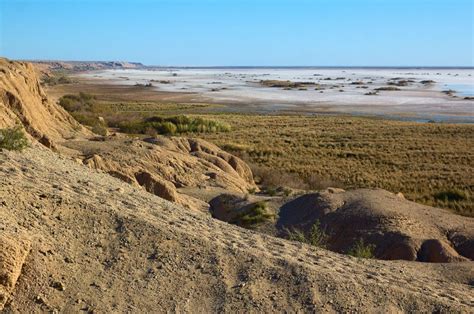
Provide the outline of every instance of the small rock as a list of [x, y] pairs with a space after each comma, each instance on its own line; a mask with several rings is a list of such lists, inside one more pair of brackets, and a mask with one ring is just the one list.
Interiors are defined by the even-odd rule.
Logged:
[[65, 289], [65, 287], [63, 283], [58, 281], [53, 281], [55, 282], [52, 282], [50, 286], [55, 289], [59, 291], [64, 291]]

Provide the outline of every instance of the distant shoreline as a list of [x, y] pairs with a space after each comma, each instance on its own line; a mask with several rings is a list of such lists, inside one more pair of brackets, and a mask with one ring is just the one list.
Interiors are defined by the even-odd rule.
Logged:
[[456, 70], [460, 69], [465, 70], [474, 70], [473, 66], [444, 67], [438, 66], [434, 67], [424, 66], [416, 67], [418, 66], [143, 66], [146, 68], [173, 69], [339, 69], [366, 69], [377, 70], [375, 69], [388, 70], [386, 69], [395, 70], [399, 69], [402, 70], [418, 70], [422, 69], [433, 70], [449, 70], [451, 69]]
[[224, 65], [203, 66], [185, 65], [147, 65], [141, 62], [123, 61], [93, 61], [87, 60], [83, 61], [73, 60], [50, 60], [28, 59], [20, 59], [16, 61], [39, 63], [54, 63], [87, 64], [108, 64], [112, 65], [127, 64], [134, 65], [138, 68], [147, 69], [159, 68], [160, 69], [401, 69], [405, 70], [412, 69], [425, 69], [434, 70], [438, 69], [442, 70], [457, 69], [473, 70], [474, 66], [397, 66], [386, 66], [382, 65], [376, 66], [350, 66], [344, 65], [340, 66], [334, 65], [327, 66], [319, 65], [289, 65], [285, 66], [283, 65], [279, 66], [267, 65], [263, 66], [253, 65], [240, 65], [236, 66]]

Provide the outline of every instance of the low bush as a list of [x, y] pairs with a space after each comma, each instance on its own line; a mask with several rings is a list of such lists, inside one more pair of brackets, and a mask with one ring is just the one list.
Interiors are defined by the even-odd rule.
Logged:
[[247, 227], [262, 223], [274, 217], [274, 215], [268, 212], [266, 202], [259, 202], [245, 210], [232, 220], [230, 223], [245, 227]]
[[309, 244], [319, 247], [326, 247], [327, 243], [327, 235], [326, 233], [321, 227], [319, 220], [317, 220], [313, 225], [311, 228], [307, 238]]
[[312, 226], [307, 234], [304, 233], [300, 230], [294, 228], [290, 230], [291, 229], [285, 229], [285, 231], [289, 240], [294, 241], [300, 242], [312, 245], [318, 247], [325, 248], [327, 245], [328, 236], [325, 231], [321, 227], [319, 220], [316, 221]]
[[350, 255], [359, 258], [366, 258], [371, 259], [369, 258], [374, 258], [375, 245], [371, 244], [365, 244], [363, 239], [359, 238], [361, 239], [357, 240], [353, 247], [348, 251], [348, 255]]
[[58, 75], [52, 75], [43, 77], [41, 83], [45, 85], [52, 86], [60, 84], [69, 84], [73, 83], [73, 80], [66, 76], [61, 74], [56, 74]]
[[72, 94], [65, 95], [59, 99], [59, 105], [69, 112], [87, 111], [91, 111], [95, 101], [95, 96], [80, 92], [79, 95], [70, 95]]
[[28, 140], [23, 130], [20, 126], [17, 126], [12, 128], [0, 129], [0, 148], [17, 151], [21, 151], [28, 146]]
[[456, 189], [449, 189], [451, 190], [442, 191], [434, 194], [434, 198], [438, 200], [447, 202], [458, 201], [466, 200], [469, 198], [466, 192]]
[[99, 121], [94, 125], [93, 125], [91, 130], [92, 130], [93, 133], [103, 136], [106, 136], [107, 134], [107, 128], [105, 124], [106, 123], [102, 123]]

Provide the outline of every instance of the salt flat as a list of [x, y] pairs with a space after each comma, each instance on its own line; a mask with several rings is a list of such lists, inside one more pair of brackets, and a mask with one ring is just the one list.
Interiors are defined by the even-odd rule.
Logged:
[[[426, 121], [430, 120], [452, 122], [474, 122], [474, 100], [465, 98], [474, 96], [474, 69], [436, 68], [152, 68], [150, 69], [133, 69], [94, 71], [79, 75], [84, 78], [99, 80], [122, 85], [152, 84], [151, 89], [168, 92], [183, 92], [195, 94], [195, 101], [227, 104], [230, 111], [285, 112], [292, 111], [314, 113], [343, 113], [367, 115], [379, 115], [406, 119]], [[288, 89], [265, 86], [260, 83], [265, 80], [273, 80], [309, 83], [306, 87]], [[378, 87], [394, 86], [400, 90], [393, 91], [376, 91]], [[374, 92], [378, 95], [366, 95]], [[445, 93], [451, 89], [450, 95]]]

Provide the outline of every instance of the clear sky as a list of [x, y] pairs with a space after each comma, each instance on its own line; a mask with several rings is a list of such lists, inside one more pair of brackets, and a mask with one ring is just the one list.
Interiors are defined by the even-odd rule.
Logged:
[[474, 66], [474, 24], [474, 0], [256, 0], [131, 0], [125, 1], [93, 0], [0, 0], [0, 55], [14, 59], [103, 60], [122, 60], [142, 62], [149, 65], [203, 66], [226, 65], [289, 66], [293, 65], [352, 66]]

